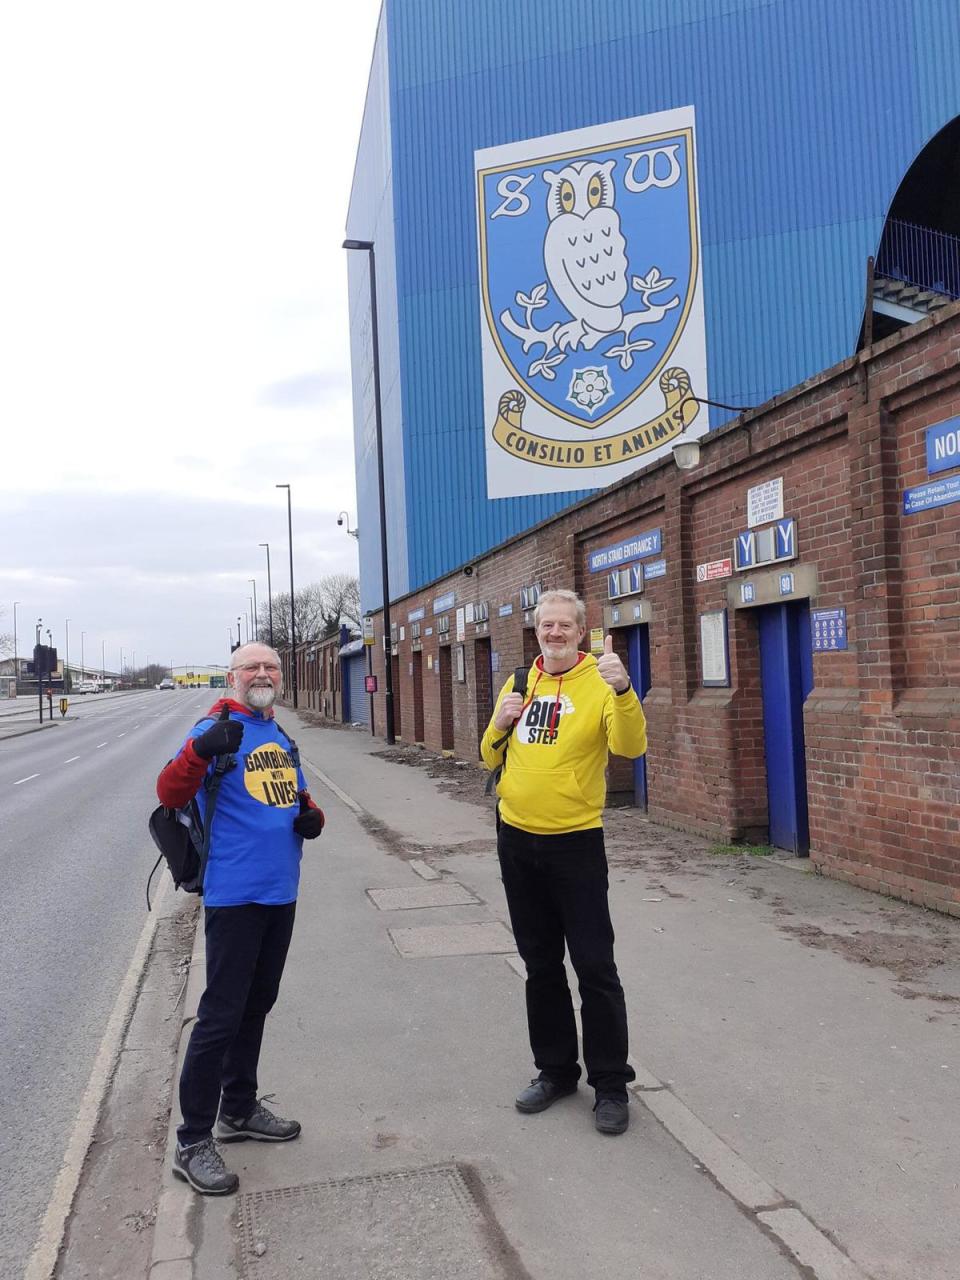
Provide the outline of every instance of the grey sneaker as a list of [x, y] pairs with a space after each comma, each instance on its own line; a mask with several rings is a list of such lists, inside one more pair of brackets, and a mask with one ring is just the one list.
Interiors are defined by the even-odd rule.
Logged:
[[227, 1169], [212, 1137], [198, 1143], [183, 1147], [178, 1144], [174, 1153], [172, 1171], [175, 1176], [187, 1182], [198, 1192], [205, 1195], [226, 1195], [234, 1193], [239, 1185], [239, 1177]]
[[275, 1115], [258, 1100], [250, 1115], [245, 1118], [229, 1116], [221, 1113], [217, 1125], [217, 1137], [219, 1141], [226, 1143], [241, 1141], [248, 1139], [271, 1142], [281, 1142], [293, 1140], [298, 1137], [301, 1131], [301, 1125], [298, 1121], [284, 1119]]

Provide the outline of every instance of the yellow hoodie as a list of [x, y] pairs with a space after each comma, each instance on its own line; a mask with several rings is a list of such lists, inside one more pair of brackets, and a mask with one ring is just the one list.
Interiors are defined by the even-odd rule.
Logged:
[[646, 719], [633, 687], [619, 695], [600, 677], [595, 656], [582, 654], [577, 665], [561, 675], [551, 675], [542, 669], [542, 657], [529, 671], [523, 711], [506, 744], [495, 751], [493, 745], [508, 731], [495, 728], [494, 721], [503, 698], [514, 689], [512, 677], [501, 689], [494, 712], [481, 742], [481, 756], [490, 771], [505, 763], [497, 785], [501, 818], [508, 824], [536, 834], [554, 834], [600, 827], [606, 792], [605, 771], [609, 752], [632, 758], [646, 753]]

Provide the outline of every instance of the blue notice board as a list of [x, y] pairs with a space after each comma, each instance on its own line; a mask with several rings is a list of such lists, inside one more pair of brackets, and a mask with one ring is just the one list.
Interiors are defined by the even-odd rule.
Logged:
[[930, 475], [943, 471], [960, 467], [960, 415], [926, 429], [927, 468]]
[[847, 650], [847, 628], [845, 607], [831, 609], [811, 610], [811, 623], [812, 648], [814, 652]]
[[930, 482], [904, 491], [903, 500], [903, 514], [907, 516], [960, 501], [960, 475], [953, 475], [942, 480]]

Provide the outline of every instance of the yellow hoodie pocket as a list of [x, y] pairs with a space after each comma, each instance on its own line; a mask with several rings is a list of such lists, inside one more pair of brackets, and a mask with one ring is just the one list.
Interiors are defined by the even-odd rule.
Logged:
[[596, 822], [600, 811], [587, 801], [572, 769], [535, 770], [521, 767], [509, 761], [500, 778], [498, 789], [502, 817], [510, 824], [543, 833], [558, 832], [578, 829]]

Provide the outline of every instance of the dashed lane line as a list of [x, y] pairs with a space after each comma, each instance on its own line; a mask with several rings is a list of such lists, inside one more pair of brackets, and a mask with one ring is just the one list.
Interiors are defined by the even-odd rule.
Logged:
[[109, 744], [107, 742], [103, 742], [99, 744], [98, 743], [96, 749], [100, 749], [104, 747]]
[[123, 738], [121, 737], [126, 736], [126, 731], [123, 731], [125, 732], [118, 735], [118, 739]]
[[63, 762], [66, 763], [70, 763], [82, 758], [78, 755], [68, 759]]
[[14, 786], [18, 786], [39, 776], [39, 773], [35, 773], [20, 779], [13, 783]]

